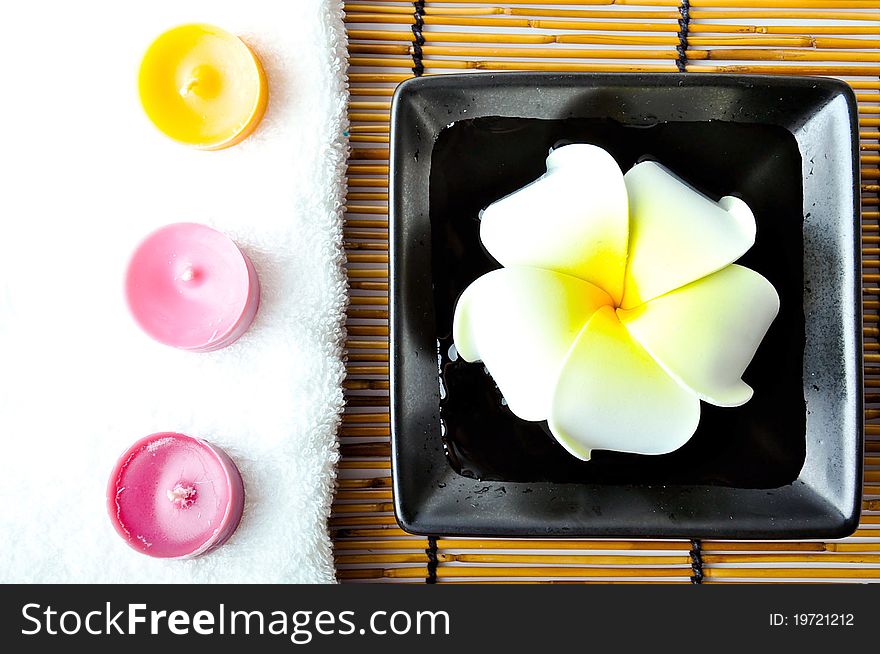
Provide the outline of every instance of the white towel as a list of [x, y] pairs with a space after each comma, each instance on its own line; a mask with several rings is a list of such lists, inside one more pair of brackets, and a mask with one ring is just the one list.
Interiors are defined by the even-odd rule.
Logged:
[[[342, 404], [344, 318], [346, 290], [341, 243], [346, 135], [346, 47], [340, 0], [199, 0], [132, 3], [107, 0], [2, 3], [0, 10], [0, 123], [4, 132], [0, 146], [0, 565], [1, 582], [331, 582], [334, 575], [327, 523], [338, 455], [335, 436]], [[239, 465], [247, 488], [243, 521], [229, 543], [204, 557], [184, 561], [154, 559], [133, 551], [114, 532], [105, 511], [105, 490], [115, 459], [138, 438], [156, 431], [180, 431], [221, 445]], [[125, 304], [122, 284], [127, 261], [140, 239], [159, 226], [180, 221], [204, 222], [229, 234], [253, 260], [262, 284], [262, 304], [252, 329], [234, 346], [208, 355], [183, 352], [153, 342], [134, 324]], [[211, 22], [243, 37], [261, 57], [269, 80], [270, 100], [264, 121], [245, 143], [221, 152], [197, 152], [168, 140], [151, 125], [139, 105], [136, 80], [141, 56], [151, 40], [167, 28], [187, 22]]]

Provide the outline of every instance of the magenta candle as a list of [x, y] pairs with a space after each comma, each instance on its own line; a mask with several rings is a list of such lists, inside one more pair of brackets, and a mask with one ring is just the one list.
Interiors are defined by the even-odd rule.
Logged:
[[207, 226], [193, 223], [179, 223], [163, 227], [146, 238], [135, 251], [128, 268], [126, 283], [127, 300], [135, 320], [146, 333], [159, 342], [182, 349], [197, 352], [209, 352], [228, 346], [248, 330], [258, 310], [260, 298], [259, 281], [252, 262], [227, 236]]
[[129, 448], [118, 461], [109, 480], [107, 495], [108, 512], [115, 529], [131, 547], [145, 554], [159, 558], [189, 558], [203, 554], [221, 545], [233, 534], [241, 518], [244, 502], [244, 490], [242, 478], [234, 462], [223, 450], [202, 440], [174, 432], [163, 432], [144, 437]]

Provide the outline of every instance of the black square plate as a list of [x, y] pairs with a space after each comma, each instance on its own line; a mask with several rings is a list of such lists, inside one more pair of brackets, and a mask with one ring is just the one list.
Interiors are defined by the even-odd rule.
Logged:
[[[391, 151], [391, 415], [395, 509], [402, 528], [414, 533], [456, 535], [582, 537], [831, 538], [851, 533], [859, 519], [863, 431], [858, 142], [855, 97], [847, 85], [832, 79], [658, 74], [513, 74], [441, 75], [402, 83], [393, 101]], [[450, 349], [453, 308], [460, 293], [477, 277], [499, 266], [479, 244], [478, 210], [541, 175], [549, 148], [566, 141], [594, 143], [610, 151], [625, 172], [644, 155], [658, 159], [711, 197], [738, 194], [753, 208], [758, 226], [757, 242], [741, 262], [766, 276], [778, 290], [782, 308], [746, 374], [756, 396], [736, 410], [704, 406], [698, 431], [688, 444], [672, 454], [652, 457], [598, 451], [587, 463], [574, 460], [550, 437], [545, 424], [520, 421], [504, 405], [481, 363], [465, 363]]]

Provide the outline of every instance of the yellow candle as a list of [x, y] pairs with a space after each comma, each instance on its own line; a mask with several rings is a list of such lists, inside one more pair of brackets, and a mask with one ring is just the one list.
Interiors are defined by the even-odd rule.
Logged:
[[174, 140], [205, 150], [217, 150], [237, 144], [252, 132], [264, 114], [268, 99], [267, 81], [259, 59], [239, 38], [219, 28], [205, 24], [189, 24], [174, 28], [160, 35], [149, 47], [142, 61], [139, 76], [139, 89], [141, 101], [146, 114], [159, 129]]

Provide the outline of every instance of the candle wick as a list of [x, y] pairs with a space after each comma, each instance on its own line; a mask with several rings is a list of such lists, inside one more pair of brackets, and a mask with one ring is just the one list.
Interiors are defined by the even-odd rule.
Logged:
[[195, 503], [197, 495], [196, 489], [192, 485], [179, 483], [172, 489], [166, 491], [167, 498], [178, 508], [183, 509], [188, 509]]
[[189, 282], [195, 278], [195, 270], [191, 266], [187, 266], [181, 274], [180, 276], [181, 280]]
[[187, 80], [185, 84], [179, 89], [179, 94], [182, 96], [186, 96], [190, 94], [194, 89], [199, 81], [198, 77], [195, 75], [191, 75]]

